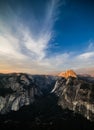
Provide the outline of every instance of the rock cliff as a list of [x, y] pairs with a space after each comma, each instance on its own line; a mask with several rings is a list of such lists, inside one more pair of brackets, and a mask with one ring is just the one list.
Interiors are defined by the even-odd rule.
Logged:
[[54, 86], [56, 79], [55, 77], [38, 75], [33, 75], [18, 73], [20, 74], [13, 73], [15, 74], [0, 74], [0, 113], [4, 113], [4, 114], [11, 111], [11, 110], [14, 111], [20, 110], [18, 109], [23, 106], [32, 104], [36, 99], [37, 98], [42, 97], [40, 96], [44, 96], [44, 94], [49, 92], [52, 87]]
[[88, 82], [87, 79], [82, 80], [84, 79], [80, 77], [73, 77], [69, 76], [68, 78], [67, 76], [67, 79], [63, 77], [60, 77], [56, 82], [54, 89], [53, 88], [52, 93], [55, 93], [58, 97], [58, 105], [59, 105], [64, 109], [68, 108], [70, 110], [74, 111], [75, 113], [79, 113], [81, 114], [88, 119], [94, 121], [94, 82]]

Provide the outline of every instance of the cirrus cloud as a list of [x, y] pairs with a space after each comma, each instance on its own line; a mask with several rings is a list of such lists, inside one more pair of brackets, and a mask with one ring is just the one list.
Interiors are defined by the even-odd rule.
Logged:
[[[76, 69], [89, 66], [92, 67], [94, 63], [94, 51], [90, 51], [93, 45], [93, 43], [89, 45], [89, 49], [86, 50], [88, 51], [79, 52], [78, 54], [74, 52], [62, 53], [55, 54], [48, 56], [47, 53], [47, 49], [49, 49], [49, 44], [51, 40], [54, 36], [54, 32], [53, 27], [55, 23], [58, 18], [58, 14], [59, 10], [60, 2], [59, 0], [50, 0], [52, 1], [48, 1], [48, 2], [45, 9], [45, 16], [42, 20], [42, 24], [39, 25], [43, 25], [38, 27], [39, 24], [36, 18], [32, 15], [35, 15], [31, 13], [31, 25], [30, 27], [28, 23], [23, 23], [22, 19], [20, 18], [21, 14], [17, 13], [15, 13], [9, 5], [6, 5], [7, 11], [5, 16], [8, 18], [9, 14], [11, 15], [12, 19], [7, 19], [7, 24], [4, 20], [4, 16], [0, 18], [0, 71], [5, 72], [14, 71], [19, 72], [38, 73], [51, 73], [56, 71], [60, 71], [71, 68], [72, 69]], [[33, 32], [37, 32], [36, 34]]]

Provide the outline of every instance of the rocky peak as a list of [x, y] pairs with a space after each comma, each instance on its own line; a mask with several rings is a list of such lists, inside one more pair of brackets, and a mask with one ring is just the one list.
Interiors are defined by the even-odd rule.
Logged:
[[63, 77], [67, 79], [67, 78], [72, 77], [77, 78], [77, 77], [76, 73], [72, 70], [67, 70], [66, 72], [62, 72], [57, 76]]

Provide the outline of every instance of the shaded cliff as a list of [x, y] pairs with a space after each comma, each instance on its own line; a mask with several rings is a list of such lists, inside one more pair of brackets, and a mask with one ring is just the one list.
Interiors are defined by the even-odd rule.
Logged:
[[32, 75], [19, 73], [15, 73], [13, 74], [0, 74], [0, 113], [6, 113], [12, 111], [10, 110], [15, 111], [16, 111], [20, 109], [20, 107], [24, 106], [25, 105], [30, 105], [32, 103], [38, 98], [45, 95], [45, 93], [47, 94], [53, 87], [55, 83], [56, 79], [56, 77], [48, 76]]
[[49, 94], [49, 95], [45, 97], [46, 98], [41, 97], [37, 99], [30, 105], [21, 107], [18, 111], [14, 112], [14, 111], [8, 113], [4, 115], [0, 115], [0, 129], [16, 129], [14, 130], [21, 129], [25, 129], [32, 130], [30, 129], [37, 130], [57, 130], [61, 129], [68, 130], [72, 129], [73, 130], [93, 130], [94, 128], [94, 124], [79, 114], [77, 114], [70, 110], [66, 109], [63, 110], [58, 104], [58, 97], [54, 94]]
[[19, 74], [13, 73], [15, 74], [0, 74], [0, 129], [8, 129], [6, 128], [13, 129], [37, 129], [56, 130], [60, 129], [85, 130], [94, 129], [94, 123], [90, 122], [94, 120], [94, 80], [89, 77], [75, 76], [77, 77], [70, 77], [70, 73], [67, 78], [65, 77], [59, 76], [59, 77], [43, 75], [32, 75], [21, 73], [17, 73]]
[[[51, 98], [53, 98], [53, 96], [50, 97], [50, 101], [49, 98], [50, 94], [55, 95], [55, 97], [57, 98], [57, 102], [56, 100], [55, 105], [61, 107], [63, 112], [64, 109], [67, 109], [79, 114], [83, 115], [86, 118], [92, 121], [94, 121], [94, 80], [89, 78], [78, 76], [70, 76], [70, 72], [68, 78], [60, 76], [59, 77], [43, 75], [32, 75], [21, 73], [15, 73], [13, 74], [0, 74], [0, 112], [1, 114], [5, 114], [10, 112], [13, 111], [17, 111], [21, 109], [21, 108], [25, 106], [34, 104], [37, 100], [37, 108], [39, 104], [39, 108], [40, 106], [40, 101], [48, 102], [49, 105]], [[44, 108], [48, 106], [45, 103], [45, 107], [42, 107], [42, 111], [43, 111], [47, 110]], [[33, 111], [31, 112], [32, 114], [30, 115], [33, 115]], [[53, 111], [56, 109], [54, 107]], [[41, 104], [44, 106], [44, 103]], [[50, 113], [51, 115], [52, 113], [52, 112]]]
[[60, 77], [57, 81], [53, 90], [52, 89], [52, 93], [55, 93], [57, 95], [58, 99], [58, 105], [59, 105], [64, 109], [68, 108], [68, 109], [81, 114], [88, 119], [94, 121], [94, 82], [88, 82], [88, 80], [84, 78], [84, 81], [82, 77], [76, 77], [78, 78], [70, 77], [70, 75], [67, 79], [63, 77]]

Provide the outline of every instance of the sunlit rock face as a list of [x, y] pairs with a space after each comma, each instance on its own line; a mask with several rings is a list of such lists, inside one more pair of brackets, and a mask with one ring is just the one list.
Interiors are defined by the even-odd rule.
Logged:
[[72, 77], [76, 78], [77, 77], [76, 73], [72, 70], [68, 70], [65, 72], [61, 72], [58, 76], [66, 78], [66, 79], [71, 76]]
[[67, 79], [63, 77], [60, 77], [57, 81], [53, 90], [52, 89], [52, 93], [55, 93], [58, 97], [58, 105], [59, 105], [64, 109], [68, 108], [69, 109], [74, 111], [74, 112], [82, 114], [83, 116], [92, 121], [94, 121], [94, 82], [88, 82], [88, 81], [84, 79], [84, 80], [80, 78], [71, 76], [70, 78], [70, 76], [68, 77], [67, 78]]
[[32, 75], [19, 73], [20, 74], [13, 73], [15, 74], [0, 74], [0, 113], [6, 113], [12, 111], [10, 110], [15, 111], [16, 111], [20, 109], [23, 106], [32, 104], [37, 98], [44, 96], [45, 90], [46, 92], [46, 93], [50, 91], [54, 85], [56, 80], [56, 78], [51, 76], [45, 76], [39, 75], [41, 76], [36, 75]]

